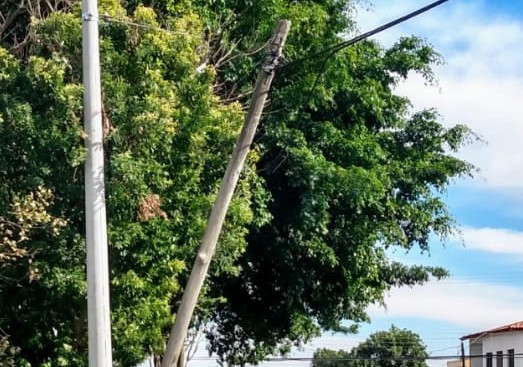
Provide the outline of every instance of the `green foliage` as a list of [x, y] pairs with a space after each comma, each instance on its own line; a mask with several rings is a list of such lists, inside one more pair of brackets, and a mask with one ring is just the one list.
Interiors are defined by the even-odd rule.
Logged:
[[[331, 57], [313, 90], [323, 59], [313, 58], [287, 65], [277, 74], [262, 126], [229, 211], [194, 325], [203, 325], [211, 350], [223, 361], [239, 365], [264, 359], [268, 354], [285, 353], [326, 329], [342, 330], [341, 319], [357, 324], [369, 319], [364, 310], [371, 303], [380, 302], [391, 287], [417, 284], [447, 275], [442, 268], [411, 266], [388, 260], [386, 250], [392, 247], [429, 252], [429, 235], [449, 236], [455, 225], [439, 195], [457, 177], [471, 174], [473, 167], [451, 155], [474, 137], [465, 126], [442, 127], [434, 110], [410, 113], [408, 100], [393, 93], [395, 85], [414, 71], [433, 81], [431, 66], [441, 59], [423, 40], [410, 36], [387, 50], [373, 42], [363, 42]], [[294, 23], [285, 50], [287, 60], [296, 60], [341, 41], [340, 33], [352, 31], [351, 0], [288, 1], [284, 0], [239, 1], [235, 0], [133, 1], [103, 0], [99, 11], [121, 20], [147, 25], [142, 27], [101, 19], [100, 32], [110, 253], [112, 319], [115, 362], [120, 366], [132, 366], [149, 354], [160, 355], [232, 147], [238, 133], [254, 79], [264, 54], [259, 52], [279, 18], [289, 18]], [[40, 213], [50, 221], [31, 227], [26, 239], [14, 243], [21, 256], [0, 257], [0, 328], [7, 333], [17, 366], [84, 366], [86, 362], [86, 301], [83, 190], [84, 133], [82, 128], [81, 27], [79, 3], [72, 1], [61, 10], [13, 23], [13, 33], [30, 35], [22, 54], [15, 52], [12, 38], [3, 38], [0, 57], [0, 219], [17, 219], [11, 205], [41, 189], [50, 195]], [[57, 232], [52, 225], [54, 218], [68, 224]]]
[[356, 361], [354, 356], [350, 352], [342, 350], [335, 351], [326, 348], [317, 349], [314, 353], [312, 364], [313, 367], [343, 367], [359, 365], [364, 365], [366, 366], [364, 361]]
[[377, 332], [370, 335], [366, 340], [355, 347], [349, 352], [341, 350], [337, 351], [326, 349], [319, 349], [314, 353], [313, 360], [313, 367], [409, 367], [427, 367], [426, 360], [428, 356], [425, 345], [418, 334], [406, 329], [402, 329], [392, 326], [389, 330]]
[[[211, 67], [203, 73], [195, 72], [199, 57], [196, 51], [201, 42], [202, 30], [199, 18], [193, 12], [169, 21], [170, 33], [107, 22], [100, 24], [104, 113], [107, 132], [105, 141], [111, 275], [111, 295], [114, 355], [119, 366], [133, 366], [151, 353], [163, 353], [166, 333], [173, 320], [173, 310], [181, 294], [181, 284], [186, 278], [242, 119], [242, 112], [239, 104], [221, 105], [212, 88], [214, 76]], [[84, 366], [86, 362], [86, 303], [83, 189], [84, 134], [82, 129], [81, 24], [79, 13], [54, 13], [32, 23], [34, 43], [27, 63], [22, 63], [0, 47], [0, 157], [0, 218], [11, 218], [13, 210], [9, 203], [42, 187], [46, 195], [54, 195], [55, 200], [29, 209], [27, 218], [39, 225], [38, 214], [51, 224], [54, 217], [68, 222], [61, 231], [25, 229], [23, 241], [15, 244], [23, 256], [2, 260], [0, 284], [0, 328], [9, 334], [9, 342], [19, 350], [17, 364], [29, 363], [33, 366]], [[246, 224], [252, 221], [251, 196], [263, 204], [264, 187], [255, 175], [253, 156], [235, 197], [211, 272], [215, 275], [238, 274], [239, 268], [235, 261], [245, 250]], [[152, 9], [138, 6], [129, 18], [116, 2], [102, 2], [101, 10], [156, 28], [160, 26]], [[203, 297], [209, 308], [217, 301]]]
[[12, 347], [9, 342], [7, 336], [0, 336], [0, 365], [6, 367], [15, 367], [15, 356], [19, 352], [18, 348]]
[[[463, 125], [445, 129], [439, 122], [437, 113], [431, 110], [409, 113], [409, 100], [394, 94], [394, 86], [411, 72], [417, 72], [432, 82], [431, 65], [440, 61], [438, 54], [422, 40], [413, 37], [401, 39], [391, 49], [384, 49], [374, 42], [364, 42], [340, 52], [327, 61], [325, 71], [312, 91], [323, 61], [313, 59], [291, 64], [280, 72], [271, 95], [271, 112], [267, 114], [257, 140], [262, 150], [258, 170], [272, 196], [268, 209], [273, 219], [264, 226], [251, 229], [248, 236], [249, 246], [239, 262], [242, 270], [240, 278], [220, 277], [215, 283], [224, 287], [218, 291], [229, 301], [214, 309], [213, 318], [216, 323], [207, 333], [211, 350], [230, 363], [237, 364], [257, 361], [269, 354], [289, 351], [290, 346], [307, 341], [324, 329], [339, 329], [341, 319], [357, 323], [369, 320], [365, 310], [370, 303], [382, 303], [385, 292], [395, 286], [421, 284], [431, 277], [440, 278], [448, 274], [441, 268], [409, 266], [388, 259], [386, 250], [391, 247], [429, 252], [429, 235], [435, 234], [444, 238], [453, 232], [455, 224], [440, 196], [453, 179], [472, 174], [473, 166], [454, 157], [453, 152], [473, 136]], [[340, 40], [335, 35], [328, 40], [317, 38], [308, 49], [317, 49]], [[304, 46], [293, 32], [288, 40], [290, 51]], [[218, 75], [227, 80], [227, 69]]]

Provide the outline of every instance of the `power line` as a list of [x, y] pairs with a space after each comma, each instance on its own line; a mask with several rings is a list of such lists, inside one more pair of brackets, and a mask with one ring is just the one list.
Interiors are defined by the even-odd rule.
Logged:
[[[323, 56], [324, 58], [320, 68], [311, 87], [306, 95], [311, 96], [325, 70], [329, 58], [343, 49], [369, 37], [390, 28], [440, 5], [450, 0], [439, 0], [390, 22], [355, 37], [351, 39], [326, 48], [318, 52], [311, 54], [299, 59], [292, 61], [283, 64], [280, 68], [284, 70], [290, 66], [298, 64], [308, 60]], [[281, 155], [285, 154], [282, 151], [277, 157], [274, 166], [275, 167], [270, 169], [275, 172], [287, 158], [285, 155], [282, 159]], [[304, 112], [303, 108], [299, 108], [296, 120], [299, 121]]]
[[121, 18], [113, 17], [106, 13], [102, 14], [98, 17], [95, 17], [93, 14], [87, 13], [83, 15], [83, 20], [95, 21], [99, 22], [102, 21], [110, 23], [118, 23], [145, 29], [157, 31], [166, 33], [174, 35], [190, 36], [192, 34], [185, 32], [173, 31], [168, 29], [152, 26], [147, 24], [139, 23], [131, 21]]
[[456, 351], [459, 347], [459, 343], [458, 345], [456, 345], [449, 347], [439, 349], [430, 351], [429, 354], [433, 353], [434, 352], [439, 352], [452, 349], [456, 349]]
[[[310, 361], [314, 360], [321, 361], [414, 361], [437, 360], [446, 360], [460, 358], [461, 356], [457, 354], [455, 355], [430, 355], [426, 357], [418, 356], [374, 357], [361, 357], [357, 356], [335, 357], [275, 357], [264, 359], [263, 362], [301, 361]], [[490, 355], [484, 354], [466, 355], [463, 357], [472, 359], [477, 358], [497, 357], [500, 356], [504, 358], [513, 357], [516, 359], [523, 359], [523, 353], [517, 353], [515, 354]], [[217, 358], [209, 357], [197, 357], [190, 359], [193, 361], [201, 361], [214, 360]]]
[[[360, 41], [382, 32], [432, 9], [449, 1], [450, 0], [438, 0], [428, 5], [369, 31], [359, 35], [349, 40], [341, 42], [332, 46], [326, 48], [318, 52], [311, 54], [299, 59], [285, 63], [281, 67], [282, 69], [326, 54], [325, 58], [326, 60], [336, 53]], [[110, 23], [118, 23], [127, 25], [166, 33], [175, 35], [190, 36], [191, 34], [186, 32], [174, 31], [167, 29], [146, 24], [134, 22], [126, 19], [111, 16], [107, 13], [102, 14], [97, 18], [93, 14], [87, 13], [83, 15], [83, 20], [96, 21], [104, 21]]]
[[300, 59], [285, 64], [281, 67], [287, 67], [298, 63], [325, 55], [319, 71], [308, 93], [310, 95], [312, 94], [321, 77], [325, 71], [326, 65], [331, 56], [344, 49], [356, 43], [372, 36], [406, 21], [430, 10], [449, 1], [450, 0], [438, 0], [426, 6], [405, 15], [365, 33], [359, 35], [351, 39], [329, 47]]
[[393, 27], [408, 20], [432, 9], [449, 1], [450, 0], [439, 0], [419, 9], [376, 28], [372, 30], [359, 35], [349, 40], [337, 44], [297, 60], [286, 63], [283, 67], [290, 66], [322, 55], [327, 54], [326, 59], [327, 58], [343, 49], [352, 45], [360, 41], [382, 32], [383, 31]]
[[[324, 57], [322, 64], [310, 89], [306, 95], [312, 95], [319, 81], [325, 70], [329, 58], [338, 52], [358, 42], [383, 31], [408, 20], [432, 9], [449, 1], [450, 0], [439, 0], [387, 23], [372, 30], [359, 35], [351, 39], [326, 48], [318, 52], [311, 54], [299, 59], [285, 63], [279, 69], [284, 69], [290, 66], [298, 64], [308, 60], [322, 56]], [[286, 159], [286, 157], [279, 158], [279, 161], [272, 170], [274, 173]], [[299, 121], [303, 113], [303, 109], [301, 107], [298, 111], [297, 121]]]

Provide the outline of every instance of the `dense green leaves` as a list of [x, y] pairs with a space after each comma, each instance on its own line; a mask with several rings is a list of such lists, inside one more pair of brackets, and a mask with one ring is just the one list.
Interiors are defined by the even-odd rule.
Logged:
[[[101, 23], [101, 48], [103, 77], [106, 168], [110, 250], [114, 354], [118, 365], [132, 366], [151, 353], [161, 354], [167, 329], [173, 320], [173, 309], [190, 266], [242, 118], [241, 108], [235, 104], [222, 106], [212, 92], [213, 70], [196, 73], [202, 29], [198, 17], [190, 12], [169, 22], [171, 33], [131, 27], [118, 23]], [[33, 24], [35, 43], [27, 64], [20, 62], [1, 48], [0, 143], [0, 216], [8, 217], [12, 198], [34, 192], [40, 186], [53, 193], [55, 199], [49, 206], [49, 213], [67, 221], [67, 226], [58, 235], [41, 230], [18, 244], [28, 255], [2, 265], [0, 284], [0, 326], [9, 336], [9, 343], [20, 350], [18, 365], [28, 362], [33, 366], [84, 366], [86, 353], [85, 256], [83, 205], [83, 160], [82, 97], [80, 55], [81, 22], [78, 13], [54, 13], [48, 17]], [[251, 195], [257, 195], [263, 204], [264, 190], [250, 167], [235, 197], [212, 274], [237, 274], [239, 269], [235, 261], [245, 250], [246, 223], [252, 222]], [[159, 28], [154, 12], [148, 8], [138, 6], [129, 20]], [[116, 2], [101, 2], [102, 10], [122, 17], [125, 12]]]
[[[373, 42], [363, 42], [325, 59], [305, 57], [341, 41], [340, 33], [352, 31], [351, 11], [355, 4], [350, 0], [262, 1], [210, 0], [124, 2], [105, 0], [100, 3], [100, 34], [110, 253], [114, 354], [117, 366], [132, 366], [149, 354], [160, 355], [207, 218], [240, 126], [255, 76], [264, 54], [260, 52], [278, 19], [289, 18], [293, 23], [285, 50], [287, 60], [301, 60], [279, 69], [258, 136], [232, 203], [194, 324], [206, 333], [210, 350], [232, 365], [259, 361], [271, 353], [282, 353], [327, 329], [342, 330], [342, 319], [356, 324], [368, 320], [365, 310], [370, 303], [383, 302], [383, 294], [392, 287], [417, 284], [447, 275], [444, 269], [401, 264], [387, 258], [388, 247], [429, 251], [430, 234], [446, 237], [455, 225], [439, 195], [457, 177], [471, 174], [473, 167], [451, 155], [474, 136], [465, 126], [442, 127], [434, 110], [411, 113], [408, 99], [394, 94], [394, 86], [414, 71], [433, 81], [431, 66], [441, 58], [426, 42], [414, 37], [401, 39], [388, 50]], [[31, 20], [18, 14], [9, 37], [0, 36], [0, 116], [0, 219], [13, 219], [12, 204], [39, 192], [49, 193], [42, 215], [51, 220], [43, 228], [33, 226], [27, 238], [16, 237], [15, 248], [0, 247], [0, 256], [15, 251], [21, 256], [0, 257], [0, 328], [8, 334], [0, 350], [19, 365], [44, 366], [84, 366], [86, 354], [86, 302], [83, 191], [84, 132], [82, 127], [81, 28], [79, 2], [63, 3], [57, 12], [50, 8]], [[12, 35], [30, 35], [19, 54]], [[68, 224], [53, 231], [53, 219]], [[140, 28], [124, 22], [142, 23]]]
[[[220, 338], [210, 335], [212, 349], [234, 362], [257, 360], [264, 353], [276, 353], [280, 347], [309, 339], [321, 329], [337, 329], [342, 319], [358, 322], [367, 320], [365, 309], [371, 303], [382, 302], [384, 292], [394, 286], [423, 283], [432, 275], [438, 278], [447, 274], [443, 269], [417, 266], [410, 267], [387, 259], [386, 249], [394, 245], [408, 250], [417, 246], [423, 251], [429, 251], [429, 236], [434, 233], [444, 238], [452, 232], [454, 223], [439, 195], [455, 177], [471, 174], [472, 166], [452, 156], [451, 151], [468, 139], [469, 133], [465, 127], [444, 128], [437, 120], [437, 114], [429, 110], [409, 115], [407, 99], [393, 95], [393, 88], [406, 69], [431, 76], [428, 62], [435, 61], [436, 54], [418, 39], [404, 39], [387, 51], [372, 42], [364, 42], [336, 55], [329, 61], [321, 82], [311, 94], [302, 92], [311, 88], [314, 78], [299, 78], [282, 72], [270, 106], [274, 112], [267, 116], [259, 141], [264, 150], [258, 168], [271, 194], [270, 210], [273, 220], [264, 227], [251, 229], [247, 251], [241, 259], [242, 269], [241, 278], [221, 279], [228, 302], [215, 311]], [[258, 343], [253, 348], [250, 340], [257, 340], [265, 347], [260, 353]], [[239, 346], [229, 349], [229, 340], [236, 340]], [[317, 68], [304, 69], [315, 77]]]

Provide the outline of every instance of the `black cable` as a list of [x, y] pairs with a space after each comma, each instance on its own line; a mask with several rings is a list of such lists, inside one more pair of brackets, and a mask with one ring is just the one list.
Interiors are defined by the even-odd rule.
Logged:
[[[307, 95], [311, 96], [325, 71], [329, 59], [338, 52], [356, 43], [408, 20], [432, 9], [449, 1], [450, 0], [439, 0], [387, 23], [372, 30], [359, 35], [351, 39], [332, 46], [313, 54], [297, 60], [285, 64], [281, 67], [283, 68], [324, 55], [324, 59], [313, 83]], [[301, 117], [301, 113], [297, 116]]]
[[[324, 59], [312, 85], [308, 92], [305, 95], [311, 96], [320, 80], [326, 68], [328, 60], [335, 54], [343, 49], [348, 47], [358, 42], [383, 31], [408, 20], [449, 1], [450, 0], [438, 0], [428, 5], [394, 20], [365, 33], [359, 35], [351, 39], [329, 47], [318, 52], [307, 56], [300, 59], [285, 63], [279, 68], [281, 70], [287, 67], [298, 64], [304, 61], [316, 58], [325, 55]], [[280, 166], [286, 158], [285, 156], [275, 167], [270, 170], [274, 173]], [[299, 108], [297, 118], [298, 122], [300, 120], [303, 114], [303, 108]], [[255, 141], [257, 141], [262, 137], [258, 136]]]
[[284, 68], [311, 59], [327, 54], [327, 58], [343, 49], [352, 45], [358, 42], [395, 26], [436, 7], [450, 0], [439, 0], [419, 9], [385, 24], [365, 33], [359, 35], [351, 39], [329, 47], [318, 52], [307, 56], [303, 58], [286, 63], [281, 67]]
[[[414, 361], [437, 360], [450, 360], [460, 358], [462, 357], [459, 355], [430, 355], [426, 357], [408, 356], [386, 357], [360, 357], [356, 356], [338, 357], [277, 357], [269, 358], [262, 360], [265, 362], [298, 361], [310, 361], [314, 360], [323, 361]], [[499, 356], [504, 358], [513, 357], [517, 359], [523, 358], [523, 353], [517, 353], [513, 354], [503, 354]], [[488, 354], [478, 354], [476, 355], [466, 355], [463, 357], [472, 359], [475, 358], [486, 358]], [[215, 358], [211, 356], [212, 357], [196, 357], [192, 359], [196, 361], [215, 360]], [[497, 357], [498, 355], [493, 354], [492, 357]]]

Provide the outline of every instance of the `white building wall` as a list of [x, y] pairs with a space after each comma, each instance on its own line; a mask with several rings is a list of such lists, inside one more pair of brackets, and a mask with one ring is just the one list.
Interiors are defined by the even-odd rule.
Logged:
[[[482, 345], [481, 341], [476, 341], [478, 342], [471, 343], [469, 347], [470, 353], [471, 356], [479, 356], [483, 355]], [[481, 357], [471, 357], [471, 363], [471, 367], [487, 367], [483, 365], [483, 358]]]
[[[496, 354], [499, 350], [503, 352], [503, 367], [509, 367], [507, 354], [509, 349], [513, 349], [516, 355], [514, 359], [515, 367], [523, 367], [523, 360], [522, 356], [518, 356], [517, 354], [523, 353], [523, 331], [511, 331], [494, 334], [489, 334], [481, 338], [482, 346], [482, 355], [486, 355], [488, 353], [492, 353], [493, 356], [492, 367], [497, 367]], [[482, 367], [486, 367], [486, 358], [483, 358]]]

